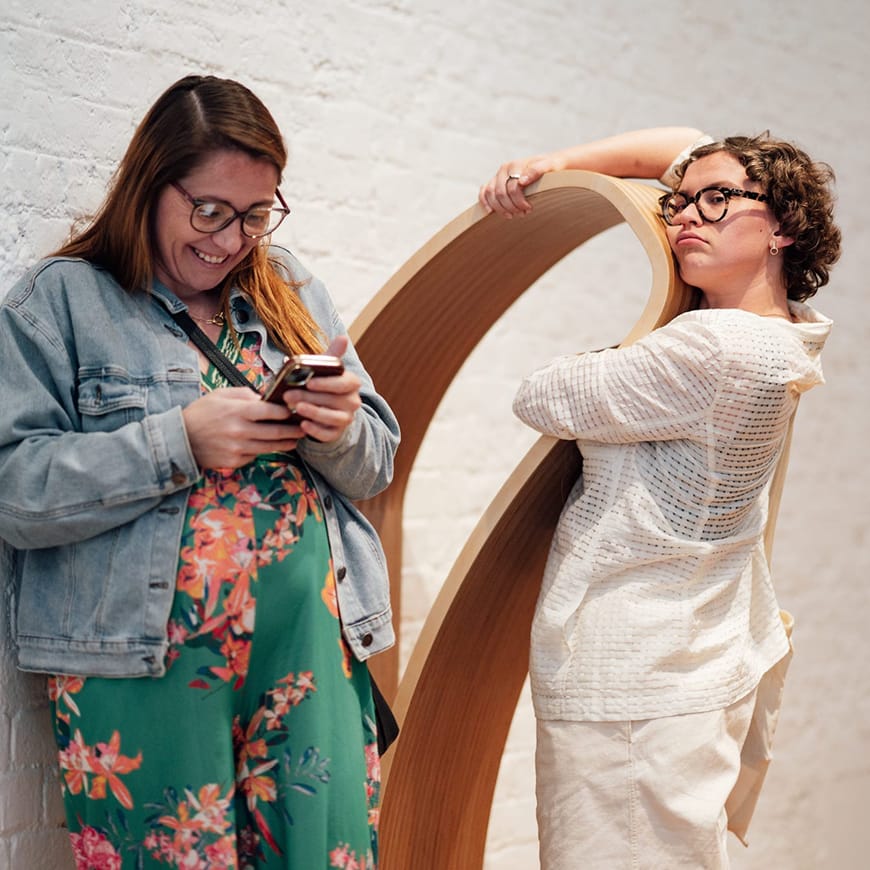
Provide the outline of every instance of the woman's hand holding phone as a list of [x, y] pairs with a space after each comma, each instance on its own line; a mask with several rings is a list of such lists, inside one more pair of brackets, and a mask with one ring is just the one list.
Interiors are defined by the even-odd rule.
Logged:
[[263, 395], [264, 401], [283, 404], [285, 392], [290, 389], [306, 389], [310, 380], [316, 377], [327, 377], [341, 375], [344, 371], [344, 366], [339, 357], [325, 354], [305, 354], [291, 356], [285, 363]]
[[302, 434], [326, 443], [338, 440], [351, 423], [356, 412], [361, 405], [359, 379], [354, 373], [344, 370], [341, 358], [347, 350], [348, 340], [347, 336], [339, 336], [332, 341], [324, 354], [289, 361], [282, 371], [285, 378], [276, 377], [276, 382], [264, 396], [264, 400], [284, 403], [291, 411], [291, 421], [297, 422]]
[[244, 387], [229, 387], [211, 391], [183, 408], [182, 413], [188, 441], [195, 459], [200, 468], [236, 469], [265, 453], [293, 451], [304, 434], [298, 425], [290, 423], [286, 407], [262, 401], [255, 391]]

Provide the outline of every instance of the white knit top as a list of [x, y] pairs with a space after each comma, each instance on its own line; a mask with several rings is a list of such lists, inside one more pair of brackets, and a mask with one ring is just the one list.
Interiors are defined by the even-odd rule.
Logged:
[[559, 358], [523, 381], [514, 403], [514, 413], [535, 430], [564, 439], [575, 439], [583, 458], [583, 473], [565, 505], [554, 536], [533, 624], [530, 666], [534, 707], [539, 718], [599, 721], [635, 720], [724, 708], [749, 692], [788, 648], [764, 552], [763, 538], [769, 486], [799, 394], [823, 381], [819, 355], [832, 323], [805, 304], [789, 303], [794, 322], [731, 308], [687, 312], [628, 347]]

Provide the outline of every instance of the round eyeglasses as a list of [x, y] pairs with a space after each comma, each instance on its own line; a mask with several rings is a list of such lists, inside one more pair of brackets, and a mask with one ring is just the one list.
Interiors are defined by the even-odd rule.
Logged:
[[699, 215], [703, 221], [712, 223], [721, 221], [726, 215], [731, 198], [737, 196], [762, 202], [766, 202], [770, 199], [767, 195], [735, 188], [721, 187], [706, 187], [690, 197], [680, 192], [667, 194], [660, 198], [661, 215], [668, 225], [674, 225], [676, 219], [690, 204], [695, 204]]
[[275, 190], [276, 197], [281, 204], [281, 208], [256, 205], [240, 213], [226, 201], [195, 198], [176, 182], [171, 185], [191, 203], [190, 223], [193, 229], [203, 233], [215, 233], [227, 227], [236, 219], [240, 219], [242, 232], [247, 238], [257, 239], [274, 232], [290, 212], [289, 208], [279, 190]]

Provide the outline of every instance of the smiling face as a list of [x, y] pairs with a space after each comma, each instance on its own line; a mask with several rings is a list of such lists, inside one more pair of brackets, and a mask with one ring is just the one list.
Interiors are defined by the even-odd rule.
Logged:
[[[242, 261], [259, 240], [246, 237], [242, 232], [240, 221], [235, 220], [222, 230], [210, 234], [196, 231], [190, 224], [191, 204], [173, 185], [167, 185], [158, 198], [155, 217], [156, 277], [180, 298], [186, 301], [197, 294], [213, 289], [221, 283], [235, 266]], [[254, 158], [242, 151], [220, 150], [210, 154], [190, 173], [179, 180], [180, 185], [195, 199], [222, 200], [241, 213], [255, 205], [272, 206], [280, 173], [269, 160]]]
[[[730, 199], [726, 215], [721, 221], [713, 223], [702, 220], [694, 203], [674, 217], [674, 226], [667, 226], [667, 235], [684, 280], [690, 285], [700, 288], [710, 301], [724, 300], [716, 304], [736, 304], [727, 300], [741, 298], [751, 289], [778, 287], [782, 282], [781, 271], [782, 259], [770, 255], [770, 247], [772, 240], [781, 248], [791, 243], [791, 239], [777, 234], [780, 225], [767, 204], [736, 196]], [[724, 152], [717, 152], [701, 158], [689, 165], [681, 182], [680, 191], [689, 196], [706, 187], [720, 186], [764, 193], [758, 184], [749, 180], [741, 163], [733, 156]]]

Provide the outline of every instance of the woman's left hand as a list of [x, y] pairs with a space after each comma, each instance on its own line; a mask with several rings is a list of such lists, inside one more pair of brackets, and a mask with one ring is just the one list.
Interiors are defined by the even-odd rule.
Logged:
[[487, 213], [495, 212], [509, 219], [514, 216], [528, 214], [532, 208], [525, 196], [524, 189], [546, 173], [561, 168], [557, 163], [555, 153], [539, 155], [521, 160], [515, 160], [502, 164], [494, 176], [480, 188], [478, 200]]
[[[305, 434], [318, 441], [327, 443], [338, 440], [351, 424], [355, 414], [361, 405], [360, 391], [361, 381], [355, 373], [346, 370], [343, 374], [336, 376], [321, 376], [311, 378], [305, 389], [293, 389], [286, 391], [283, 397], [286, 404], [302, 418], [300, 426]], [[347, 350], [349, 341], [347, 336], [337, 336], [330, 343], [325, 353], [341, 358]]]

